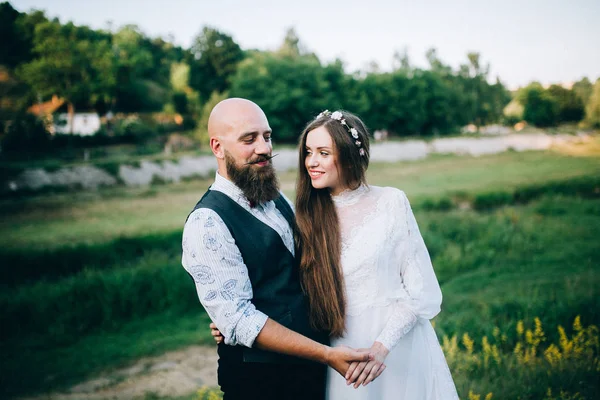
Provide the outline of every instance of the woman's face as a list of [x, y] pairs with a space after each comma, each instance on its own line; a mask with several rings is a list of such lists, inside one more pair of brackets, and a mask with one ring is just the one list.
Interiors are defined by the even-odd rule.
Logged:
[[305, 166], [311, 180], [312, 186], [317, 189], [329, 188], [334, 196], [345, 189], [341, 184], [341, 182], [337, 166], [337, 155], [334, 148], [332, 139], [329, 133], [325, 127], [321, 126], [309, 132], [306, 138], [306, 153]]

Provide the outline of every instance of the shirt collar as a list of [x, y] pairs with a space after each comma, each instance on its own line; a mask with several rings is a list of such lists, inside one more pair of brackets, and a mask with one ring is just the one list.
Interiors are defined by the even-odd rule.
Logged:
[[[235, 201], [239, 204], [244, 206], [247, 208], [251, 208], [250, 203], [243, 193], [241, 189], [234, 184], [233, 182], [222, 176], [221, 176], [217, 170], [215, 178], [215, 181], [211, 187], [211, 190], [217, 190], [225, 194]], [[256, 206], [262, 208], [266, 211], [272, 210], [275, 206], [274, 201], [270, 201], [265, 203], [259, 204]]]

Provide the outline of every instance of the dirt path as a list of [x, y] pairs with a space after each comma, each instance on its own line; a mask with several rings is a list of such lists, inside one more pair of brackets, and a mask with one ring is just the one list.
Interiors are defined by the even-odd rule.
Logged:
[[109, 372], [97, 377], [74, 386], [65, 392], [50, 393], [33, 397], [24, 398], [20, 400], [40, 400], [44, 399], [61, 400], [93, 400], [116, 399], [129, 399], [142, 398], [149, 394], [172, 397], [185, 395], [195, 392], [203, 386], [213, 387], [217, 386], [216, 372], [217, 368], [217, 359], [216, 346], [192, 346], [181, 350], [166, 353], [160, 356], [140, 359], [129, 367]]

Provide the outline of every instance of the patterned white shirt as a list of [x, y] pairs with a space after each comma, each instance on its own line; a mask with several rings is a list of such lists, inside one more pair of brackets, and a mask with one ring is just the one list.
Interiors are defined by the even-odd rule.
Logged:
[[[269, 317], [252, 305], [253, 292], [247, 269], [239, 249], [229, 230], [217, 213], [211, 209], [201, 208], [194, 211], [189, 217], [184, 228], [182, 244], [183, 251], [182, 260], [183, 267], [193, 277], [199, 299], [211, 318], [223, 335], [225, 344], [251, 347]], [[273, 200], [252, 208], [240, 189], [230, 181], [220, 176], [217, 171], [215, 181], [209, 190], [217, 190], [228, 196], [256, 218], [270, 227], [279, 234], [288, 250], [294, 255], [294, 242], [292, 230], [288, 222], [276, 207]], [[282, 194], [291, 207], [290, 201]]]

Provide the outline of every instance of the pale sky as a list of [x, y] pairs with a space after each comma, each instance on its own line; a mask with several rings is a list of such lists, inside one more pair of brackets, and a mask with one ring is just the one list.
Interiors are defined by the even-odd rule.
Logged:
[[407, 49], [412, 63], [420, 67], [427, 67], [424, 55], [427, 49], [435, 47], [441, 60], [455, 68], [465, 62], [467, 52], [480, 51], [483, 62], [491, 63], [490, 78], [498, 77], [512, 89], [536, 80], [545, 84], [576, 81], [586, 76], [593, 81], [600, 76], [600, 0], [508, 0], [504, 1], [434, 0], [395, 1], [313, 0], [288, 1], [195, 0], [11, 0], [13, 7], [20, 11], [28, 11], [33, 8], [45, 10], [48, 17], [58, 17], [62, 23], [72, 21], [76, 24], [105, 29], [111, 25], [113, 30], [125, 24], [136, 24], [148, 36], [173, 37], [176, 44], [188, 48], [203, 26], [212, 26], [230, 35], [244, 49], [272, 50], [278, 47], [289, 27], [294, 27], [303, 45], [318, 55], [322, 62], [329, 62], [340, 57], [345, 63], [347, 73], [364, 68], [372, 61], [377, 62], [382, 70], [391, 70], [393, 51]]

